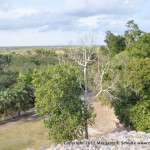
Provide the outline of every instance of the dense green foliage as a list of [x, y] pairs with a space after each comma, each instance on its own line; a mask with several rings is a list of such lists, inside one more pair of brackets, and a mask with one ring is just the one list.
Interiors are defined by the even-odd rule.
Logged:
[[[35, 92], [36, 100], [35, 107], [37, 111], [38, 112], [43, 115], [44, 114], [48, 114], [49, 118], [44, 121], [46, 125], [49, 129], [49, 134], [51, 138], [52, 138], [58, 142], [62, 142], [67, 140], [71, 140], [78, 137], [78, 138], [83, 135], [77, 134], [79, 129], [84, 129], [84, 119], [85, 115], [83, 109], [83, 103], [80, 97], [81, 91], [81, 89], [79, 85], [77, 70], [75, 67], [71, 67], [68, 65], [58, 65], [54, 66], [49, 66], [43, 69], [36, 73], [34, 77], [33, 84], [35, 88]], [[92, 110], [93, 109], [89, 108], [86, 113], [86, 117], [88, 118], [88, 123], [91, 123], [92, 119]]]
[[129, 118], [130, 118], [133, 125], [138, 131], [141, 131], [150, 132], [150, 100], [145, 100], [143, 101], [139, 101], [136, 105], [131, 108], [129, 114], [130, 114]]
[[119, 35], [117, 35], [117, 36], [112, 33], [109, 31], [106, 32], [106, 37], [105, 42], [107, 45], [107, 50], [111, 57], [112, 57], [117, 54], [124, 50], [125, 50], [126, 45], [125, 44], [125, 38], [123, 36]]
[[[121, 123], [123, 123], [125, 126], [132, 125], [136, 130], [141, 131], [149, 132], [149, 130], [148, 126], [150, 126], [150, 122], [148, 121], [150, 117], [149, 114], [150, 110], [149, 103], [150, 96], [149, 98], [150, 88], [150, 57], [149, 59], [150, 53], [150, 35], [149, 33], [145, 33], [139, 30], [138, 26], [131, 21], [130, 22], [129, 20], [128, 25], [131, 29], [126, 32], [125, 33], [125, 37], [126, 36], [131, 40], [124, 51], [118, 54], [113, 58], [115, 71], [118, 72], [119, 76], [118, 86], [118, 90], [116, 91], [119, 98], [118, 102], [117, 100], [111, 103], [114, 106], [115, 112], [119, 119]], [[138, 109], [144, 108], [145, 106], [145, 112], [137, 110]]]
[[33, 107], [34, 105], [34, 93], [33, 95], [34, 89], [31, 83], [32, 79], [33, 72], [30, 70], [28, 74], [24, 75], [21, 74], [16, 78], [16, 82], [11, 86], [5, 90], [1, 90], [0, 95], [1, 95], [0, 100], [1, 103], [0, 108], [0, 112], [2, 114], [8, 115], [11, 114], [13, 118], [14, 117], [14, 113], [17, 112], [19, 116], [21, 114], [19, 113]]
[[139, 58], [145, 57], [143, 58], [148, 57], [150, 57], [150, 33], [144, 33], [142, 37], [138, 39], [140, 40], [134, 42], [130, 45], [131, 46], [127, 48], [127, 51], [129, 51], [130, 55], [136, 57], [141, 57]]
[[130, 46], [131, 43], [135, 41], [139, 40], [139, 39], [142, 35], [144, 32], [139, 29], [138, 25], [134, 23], [134, 20], [129, 20], [126, 25], [127, 29], [124, 34], [125, 40], [125, 42], [126, 46]]
[[[36, 49], [36, 50], [19, 53], [6, 51], [8, 53], [0, 54], [0, 107], [0, 116], [5, 115], [10, 115], [14, 116], [14, 115], [17, 111], [19, 116], [21, 112], [34, 107], [34, 88], [31, 82], [32, 80], [32, 76], [35, 72], [35, 70], [37, 70], [46, 66], [50, 64], [56, 64], [57, 60], [54, 51], [52, 50]], [[42, 57], [41, 55], [41, 51], [45, 51], [42, 53]]]
[[[148, 38], [146, 35], [143, 37], [141, 36], [145, 33], [144, 32], [140, 30], [137, 24], [135, 24], [133, 20], [129, 20], [126, 25], [127, 29], [124, 34], [125, 35], [115, 35], [109, 31], [106, 32], [106, 36], [104, 42], [105, 40], [106, 46], [107, 47], [103, 47], [103, 50], [108, 52], [108, 55], [109, 53], [110, 57], [112, 57], [121, 52], [125, 50], [127, 48], [125, 47], [130, 47], [129, 49], [131, 48], [131, 44], [139, 40], [140, 39], [139, 43], [140, 42], [141, 42], [141, 46], [143, 46], [142, 42], [143, 43], [147, 43], [148, 45], [148, 42], [145, 42], [149, 39]], [[132, 46], [134, 50], [136, 43], [134, 46], [134, 44]], [[143, 50], [146, 51], [146, 50], [147, 49]]]
[[150, 59], [148, 58], [130, 58], [130, 60], [129, 61], [127, 58], [128, 62], [124, 62], [124, 64], [116, 66], [117, 68], [122, 69], [118, 71], [120, 78], [118, 84], [118, 97], [121, 99], [117, 101], [112, 102], [116, 112], [116, 114], [119, 118], [120, 121], [126, 125], [132, 124], [134, 125], [130, 119], [130, 108], [134, 107], [137, 103], [138, 102], [142, 100], [148, 100], [149, 98], [150, 86], [150, 75], [149, 77], [150, 71]]

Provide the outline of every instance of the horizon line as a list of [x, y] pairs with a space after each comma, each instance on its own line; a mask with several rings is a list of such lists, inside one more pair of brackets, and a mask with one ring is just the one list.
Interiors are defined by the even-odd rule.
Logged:
[[[0, 48], [28, 48], [32, 47], [30, 48], [35, 47], [64, 47], [77, 46], [83, 46], [81, 45], [39, 45], [25, 46], [21, 46], [18, 45], [14, 46], [0, 46]], [[94, 46], [105, 46], [103, 45], [98, 45], [94, 44], [96, 45], [91, 45]]]

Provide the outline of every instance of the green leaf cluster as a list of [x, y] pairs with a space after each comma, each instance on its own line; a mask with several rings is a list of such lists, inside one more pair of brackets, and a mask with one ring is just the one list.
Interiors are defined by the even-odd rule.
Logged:
[[[125, 44], [125, 38], [123, 36], [119, 35], [115, 35], [109, 31], [106, 32], [106, 37], [105, 42], [107, 45], [107, 49], [110, 56], [112, 57], [124, 50], [125, 50], [126, 45]], [[104, 47], [103, 48], [104, 50]]]
[[130, 46], [130, 47], [127, 48], [127, 51], [129, 51], [130, 56], [138, 57], [139, 58], [143, 58], [150, 57], [150, 33], [144, 33], [139, 39], [139, 40], [133, 42]]
[[136, 105], [131, 108], [129, 114], [130, 112], [130, 118], [135, 128], [139, 131], [150, 132], [150, 100], [145, 100], [147, 101], [139, 101]]
[[7, 115], [14, 115], [17, 111], [19, 116], [21, 114], [19, 113], [33, 107], [34, 105], [34, 88], [31, 83], [32, 79], [32, 76], [34, 72], [29, 71], [29, 73], [25, 75], [20, 74], [17, 78], [15, 83], [13, 84], [9, 87], [5, 89], [1, 90], [0, 95], [0, 114]]

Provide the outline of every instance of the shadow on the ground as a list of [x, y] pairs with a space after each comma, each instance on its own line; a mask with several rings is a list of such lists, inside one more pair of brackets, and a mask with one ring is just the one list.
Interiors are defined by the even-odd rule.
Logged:
[[19, 116], [15, 115], [14, 118], [10, 117], [10, 116], [6, 118], [1, 119], [0, 121], [0, 125], [4, 125], [11, 122], [15, 122], [19, 121], [24, 122], [32, 121], [33, 122], [37, 121], [41, 119], [41, 115], [40, 117], [32, 108], [31, 110], [29, 110], [25, 112], [21, 112], [21, 115]]

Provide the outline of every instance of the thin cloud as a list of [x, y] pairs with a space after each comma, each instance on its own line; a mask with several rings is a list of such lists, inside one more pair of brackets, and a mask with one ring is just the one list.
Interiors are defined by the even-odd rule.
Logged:
[[142, 5], [146, 4], [147, 0], [146, 1], [138, 0], [131, 0], [133, 1], [125, 0], [111, 0], [111, 3], [110, 0], [90, 0], [68, 0], [64, 0], [64, 8], [65, 12], [69, 15], [80, 16], [84, 17], [92, 15], [105, 14], [109, 14], [107, 15], [114, 14], [116, 15], [121, 14], [131, 14], [129, 15], [136, 13], [142, 9]]
[[[96, 1], [90, 0], [64, 0], [64, 3], [62, 3], [62, 8], [60, 8], [60, 11], [51, 11], [51, 7], [50, 6], [50, 10], [45, 11], [34, 8], [21, 8], [11, 9], [6, 12], [4, 12], [3, 8], [0, 12], [0, 29], [3, 30], [13, 30], [31, 28], [38, 28], [42, 27], [40, 31], [54, 30], [58, 29], [67, 30], [74, 30], [85, 27], [93, 26], [97, 27], [104, 24], [106, 24], [102, 22], [107, 22], [107, 24], [112, 25], [110, 20], [110, 23], [108, 23], [108, 17], [111, 21], [112, 16], [115, 16], [115, 19], [119, 18], [117, 22], [121, 22], [119, 17], [124, 18], [124, 16], [127, 17], [135, 14], [142, 9], [140, 6], [145, 4], [147, 1], [144, 2], [140, 0], [131, 0], [133, 1], [125, 0], [112, 0], [111, 3], [107, 0], [103, 1], [104, 0], [94, 0]], [[7, 4], [7, 7], [9, 3], [5, 3], [5, 2], [1, 0], [3, 2], [2, 5]], [[103, 19], [104, 21], [101, 20]]]

